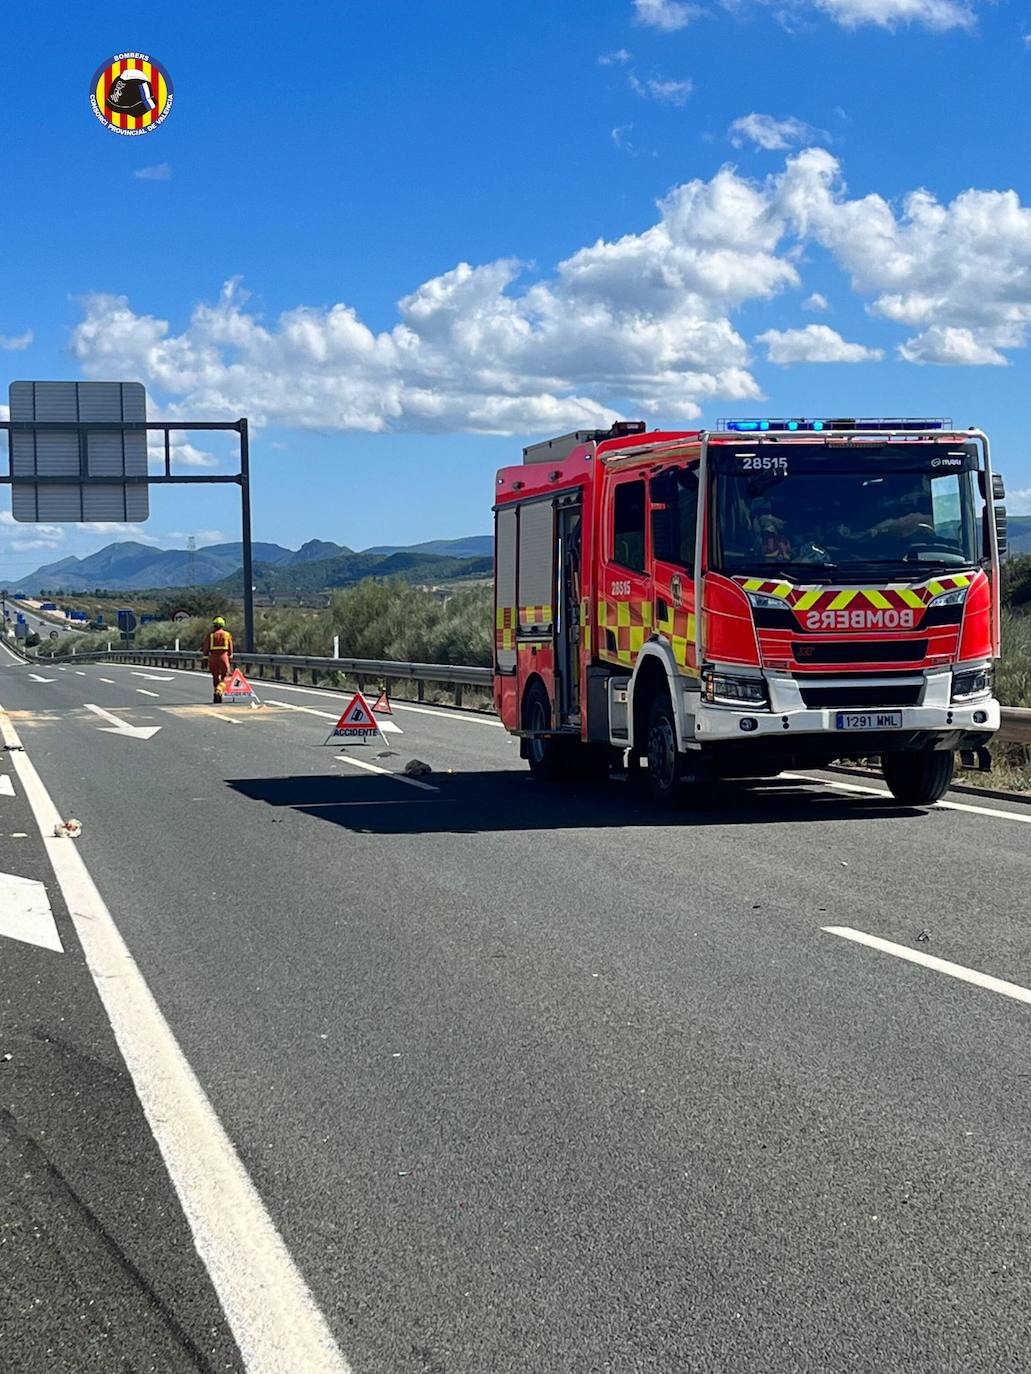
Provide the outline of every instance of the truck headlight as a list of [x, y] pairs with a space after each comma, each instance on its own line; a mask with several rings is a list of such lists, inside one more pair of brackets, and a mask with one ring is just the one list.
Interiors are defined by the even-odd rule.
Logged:
[[740, 678], [722, 674], [711, 674], [704, 677], [704, 697], [708, 703], [719, 703], [759, 705], [765, 706], [767, 702], [767, 694], [765, 682], [758, 678]]
[[791, 610], [785, 599], [767, 594], [755, 592], [746, 592], [747, 598], [753, 607], [758, 609]]
[[941, 593], [933, 597], [927, 604], [930, 606], [941, 606], [961, 604], [964, 602], [967, 594], [967, 587], [955, 589]]
[[952, 701], [968, 700], [989, 694], [993, 691], [994, 679], [993, 669], [989, 665], [953, 673]]

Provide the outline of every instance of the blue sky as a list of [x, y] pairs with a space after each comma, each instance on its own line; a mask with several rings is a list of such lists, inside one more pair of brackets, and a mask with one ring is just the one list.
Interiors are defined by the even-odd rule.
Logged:
[[[938, 413], [987, 428], [1019, 509], [1031, 511], [1031, 453], [1026, 435], [1031, 268], [1031, 16], [1018, 0], [633, 0], [382, 0], [314, 6], [223, 1], [222, 5], [15, 7], [4, 17], [9, 76], [0, 361], [7, 378], [130, 377], [146, 382], [154, 417], [253, 419], [255, 536], [295, 546], [313, 536], [360, 547], [488, 530], [493, 474], [528, 439], [619, 415], [687, 426], [731, 413]], [[95, 67], [122, 50], [149, 52], [171, 71], [176, 101], [167, 122], [143, 138], [116, 137], [94, 120], [85, 93]], [[233, 489], [156, 491], [143, 537], [165, 544], [238, 533]], [[112, 531], [13, 526], [0, 504], [0, 578], [110, 542]], [[225, 447], [196, 439], [184, 460], [225, 466]]]

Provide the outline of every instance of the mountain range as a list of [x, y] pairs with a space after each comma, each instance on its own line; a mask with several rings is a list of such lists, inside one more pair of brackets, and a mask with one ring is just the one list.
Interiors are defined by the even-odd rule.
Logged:
[[[378, 545], [359, 552], [329, 541], [311, 540], [295, 551], [273, 543], [258, 542], [253, 545], [255, 583], [261, 591], [279, 595], [304, 595], [353, 584], [365, 577], [401, 576], [408, 580], [437, 582], [465, 576], [488, 575], [492, 568], [493, 538], [489, 534], [450, 540], [433, 540], [409, 546]], [[11, 591], [89, 593], [97, 590], [155, 590], [172, 587], [209, 586], [238, 595], [242, 545], [238, 542], [211, 545], [192, 552], [182, 549], [163, 550], [132, 541], [113, 543], [85, 558], [69, 557], [41, 567], [8, 586]], [[1010, 554], [1031, 554], [1031, 516], [1012, 516], [1009, 522]]]
[[[255, 581], [261, 590], [287, 595], [348, 585], [364, 576], [402, 575], [412, 580], [437, 580], [490, 571], [494, 539], [489, 535], [450, 540], [435, 540], [411, 546], [379, 546], [359, 552], [328, 541], [311, 540], [295, 551], [273, 543], [255, 542], [252, 547]], [[71, 556], [46, 565], [7, 586], [10, 591], [90, 593], [99, 588], [106, 590], [146, 590], [188, 586], [221, 586], [238, 594], [243, 545], [239, 542], [211, 545], [192, 551], [181, 549], [163, 550], [134, 541], [112, 543], [84, 558]]]

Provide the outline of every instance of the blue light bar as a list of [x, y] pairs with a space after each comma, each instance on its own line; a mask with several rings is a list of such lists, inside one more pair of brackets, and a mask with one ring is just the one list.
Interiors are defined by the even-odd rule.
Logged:
[[953, 428], [951, 419], [940, 417], [935, 418], [895, 417], [833, 418], [813, 419], [800, 418], [724, 419], [717, 421], [717, 430], [736, 433], [777, 432], [822, 432], [827, 430], [869, 432], [885, 431], [892, 432], [914, 432], [947, 431]]

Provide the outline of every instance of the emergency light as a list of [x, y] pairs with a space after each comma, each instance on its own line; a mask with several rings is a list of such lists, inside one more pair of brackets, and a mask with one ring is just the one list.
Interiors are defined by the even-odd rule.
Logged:
[[835, 418], [809, 419], [800, 417], [791, 419], [777, 418], [718, 420], [717, 430], [738, 433], [790, 432], [855, 431], [918, 431], [947, 431], [953, 428], [951, 420], [943, 417], [931, 418], [898, 417], [892, 418]]

